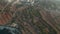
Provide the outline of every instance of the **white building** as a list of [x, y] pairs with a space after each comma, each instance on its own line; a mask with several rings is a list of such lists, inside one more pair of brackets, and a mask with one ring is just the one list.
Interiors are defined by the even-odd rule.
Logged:
[[28, 0], [26, 1], [31, 3], [31, 5], [33, 5], [35, 1], [33, 0]]

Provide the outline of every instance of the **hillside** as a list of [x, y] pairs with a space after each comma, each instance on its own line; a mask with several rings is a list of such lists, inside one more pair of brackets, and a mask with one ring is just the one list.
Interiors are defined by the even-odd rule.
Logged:
[[[60, 34], [60, 16], [59, 18], [60, 14], [58, 9], [56, 12], [56, 8], [57, 9], [55, 4], [53, 2], [49, 2], [49, 4], [47, 3], [48, 4], [44, 3], [39, 4], [40, 2], [39, 3], [37, 2], [32, 5], [30, 3], [28, 4], [29, 3], [25, 4], [25, 3], [20, 4], [16, 4], [12, 5], [12, 4], [14, 1], [11, 3], [10, 3], [6, 6], [3, 5], [5, 4], [1, 5], [0, 3], [0, 26], [6, 26], [18, 29], [18, 31], [22, 32], [22, 34]], [[51, 4], [55, 5], [53, 6], [55, 7], [51, 7]], [[30, 4], [30, 5], [29, 6], [29, 4]], [[49, 9], [49, 7], [50, 7], [50, 8]], [[58, 17], [57, 18], [57, 16], [58, 16]], [[58, 24], [59, 24], [59, 25], [58, 26]]]

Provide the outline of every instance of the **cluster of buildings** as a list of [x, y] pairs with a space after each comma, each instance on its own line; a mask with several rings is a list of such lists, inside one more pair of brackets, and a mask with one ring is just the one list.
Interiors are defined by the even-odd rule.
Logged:
[[28, 4], [28, 3], [33, 5], [35, 1], [36, 0], [7, 0], [7, 2], [10, 2], [15, 1], [13, 4], [19, 3], [17, 4], [26, 3]]
[[20, 1], [27, 2], [33, 2], [35, 0], [6, 0], [9, 2], [15, 1], [20, 2]]

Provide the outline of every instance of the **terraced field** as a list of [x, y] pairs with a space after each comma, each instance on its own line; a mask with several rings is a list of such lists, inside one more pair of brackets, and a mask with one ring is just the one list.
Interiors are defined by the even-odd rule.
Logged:
[[[39, 7], [35, 7], [35, 6], [33, 7], [33, 6], [27, 6], [27, 7], [26, 6], [25, 7], [18, 8], [17, 11], [15, 15], [15, 17], [11, 18], [12, 17], [10, 11], [9, 13], [5, 14], [4, 13], [2, 14], [3, 18], [6, 18], [2, 20], [2, 22], [0, 22], [0, 23], [8, 25], [9, 24], [9, 26], [14, 23], [17, 23], [18, 24], [18, 29], [22, 31], [22, 34], [57, 34], [57, 32], [59, 32], [59, 30], [56, 28], [56, 24], [54, 23], [54, 21], [51, 21], [52, 17], [50, 15], [48, 16], [47, 14], [49, 14], [49, 13], [46, 14], [46, 11], [43, 11], [43, 10], [39, 9]], [[45, 16], [49, 18], [45, 18]], [[7, 20], [12, 19], [10, 21]], [[49, 19], [47, 20], [47, 19]], [[4, 21], [5, 20], [5, 22]], [[56, 32], [56, 31], [58, 31]], [[41, 14], [40, 13], [41, 13]], [[3, 15], [4, 14], [4, 15]], [[6, 15], [6, 16], [5, 16]], [[47, 16], [46, 16], [47, 15]], [[50, 16], [50, 17], [49, 16]], [[7, 21], [8, 21], [8, 22]]]
[[[42, 6], [38, 5], [31, 6], [31, 5], [23, 5], [21, 6], [19, 5], [19, 7], [17, 7], [17, 5], [12, 6], [10, 4], [3, 10], [3, 12], [0, 12], [0, 24], [1, 26], [7, 26], [12, 28], [16, 28], [19, 32], [21, 32], [21, 34], [60, 34], [60, 27], [57, 26], [57, 23], [53, 16], [49, 11], [45, 10], [44, 8], [42, 8]], [[20, 33], [19, 34], [20, 34]]]

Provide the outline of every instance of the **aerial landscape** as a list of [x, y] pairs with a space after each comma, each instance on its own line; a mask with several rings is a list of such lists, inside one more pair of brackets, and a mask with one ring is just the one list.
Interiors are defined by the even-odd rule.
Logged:
[[60, 34], [60, 0], [0, 0], [0, 34]]

